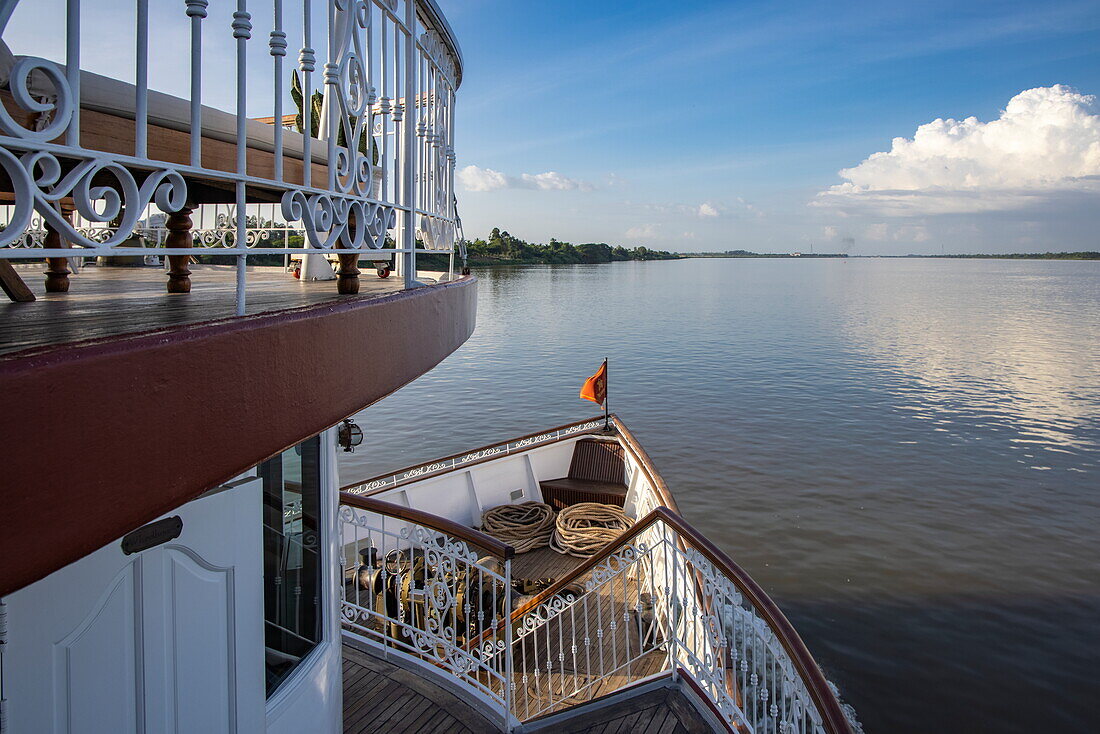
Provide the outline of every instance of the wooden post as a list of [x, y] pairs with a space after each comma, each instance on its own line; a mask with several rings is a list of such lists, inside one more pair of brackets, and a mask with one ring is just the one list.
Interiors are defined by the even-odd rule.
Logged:
[[[190, 216], [193, 211], [191, 207], [186, 206], [176, 212], [170, 213], [166, 219], [165, 226], [168, 231], [165, 240], [165, 248], [190, 248], [194, 246], [191, 231], [193, 224]], [[189, 293], [191, 289], [190, 271], [188, 267], [191, 260], [190, 255], [168, 255], [169, 265], [167, 287], [167, 293]]]
[[[48, 257], [47, 262], [47, 269], [45, 273], [45, 291], [52, 293], [61, 293], [68, 292], [70, 284], [69, 277], [70, 273], [68, 259], [64, 257]], [[59, 232], [46, 221], [44, 221], [46, 233], [42, 246], [47, 249], [64, 248], [69, 247], [68, 242], [62, 239]], [[74, 206], [70, 203], [60, 203], [60, 212], [63, 218], [70, 222]]]
[[[338, 254], [339, 264], [337, 271], [337, 292], [342, 295], [354, 295], [359, 293], [360, 288], [358, 262], [360, 250], [355, 250], [348, 254]], [[355, 231], [356, 223], [355, 214], [349, 214], [349, 220], [347, 225], [349, 233]]]
[[351, 295], [358, 294], [360, 289], [360, 284], [359, 279], [360, 271], [357, 266], [360, 251], [356, 250], [349, 254], [338, 254], [339, 262], [337, 285], [338, 293], [344, 295]]
[[14, 268], [9, 260], [0, 258], [0, 287], [12, 302], [32, 302], [36, 300], [35, 296]]

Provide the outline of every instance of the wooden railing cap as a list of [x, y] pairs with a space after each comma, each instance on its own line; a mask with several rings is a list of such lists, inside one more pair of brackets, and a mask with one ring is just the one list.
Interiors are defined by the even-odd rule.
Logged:
[[421, 525], [454, 537], [488, 551], [493, 555], [504, 560], [511, 560], [515, 554], [515, 548], [489, 535], [446, 518], [429, 513], [425, 511], [399, 505], [367, 496], [360, 496], [340, 491], [340, 503], [378, 514], [403, 520]]

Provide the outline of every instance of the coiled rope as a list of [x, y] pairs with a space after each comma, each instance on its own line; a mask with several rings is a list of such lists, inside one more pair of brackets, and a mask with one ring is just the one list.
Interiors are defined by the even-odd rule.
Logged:
[[482, 516], [482, 531], [495, 538], [512, 546], [516, 553], [525, 553], [548, 545], [555, 528], [554, 510], [547, 504], [532, 501], [511, 505], [501, 505], [484, 512]]
[[634, 524], [634, 520], [625, 514], [622, 508], [616, 506], [590, 502], [576, 504], [561, 510], [557, 517], [554, 532], [549, 544], [552, 549], [558, 552], [581, 558], [588, 558], [601, 550]]

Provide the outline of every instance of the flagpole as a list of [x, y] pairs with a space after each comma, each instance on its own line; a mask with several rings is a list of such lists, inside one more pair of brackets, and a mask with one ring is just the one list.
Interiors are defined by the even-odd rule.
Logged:
[[610, 432], [609, 417], [609, 382], [608, 359], [605, 355], [604, 367], [605, 387], [605, 398], [604, 402], [605, 414], [605, 431]]

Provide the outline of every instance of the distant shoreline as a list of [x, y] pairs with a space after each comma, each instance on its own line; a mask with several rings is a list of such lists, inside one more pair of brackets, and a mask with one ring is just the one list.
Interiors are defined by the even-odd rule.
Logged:
[[757, 253], [745, 251], [727, 251], [727, 252], [705, 253], [676, 253], [682, 258], [813, 258], [817, 259], [826, 258], [846, 258], [851, 256], [844, 253]]
[[[1079, 252], [1051, 253], [995, 254], [951, 254], [859, 255], [840, 253], [740, 253], [736, 254], [722, 253], [663, 253], [644, 258], [646, 260], [721, 259], [962, 259], [1092, 261], [1100, 261], [1100, 252]], [[488, 267], [546, 265], [602, 264], [621, 260], [594, 260], [587, 262], [555, 262], [549, 259], [533, 258], [525, 259], [491, 258], [483, 256], [473, 256], [468, 259], [469, 267]], [[444, 259], [440, 257], [440, 262], [430, 264], [445, 268]], [[624, 261], [639, 261], [643, 258], [631, 258]], [[417, 261], [426, 257], [422, 254]]]
[[[694, 258], [830, 259], [859, 258], [912, 258], [979, 259], [1080, 260], [1100, 260], [1100, 252], [1088, 251], [1051, 253], [989, 254], [950, 254], [857, 255], [841, 252], [814, 253], [809, 243], [810, 252], [795, 250], [779, 253], [761, 253], [740, 249], [715, 252], [673, 252], [651, 249], [644, 246], [627, 247], [591, 242], [577, 245], [551, 238], [547, 244], [528, 242], [498, 228], [493, 228], [487, 239], [477, 238], [466, 242], [466, 265], [473, 267], [513, 266], [517, 265], [596, 264], [625, 261], [676, 260]], [[417, 258], [423, 267], [447, 268], [450, 258], [442, 255], [422, 255]]]
[[911, 254], [894, 256], [890, 255], [872, 256], [874, 257], [905, 258], [965, 259], [1014, 259], [1037, 260], [1100, 260], [1100, 252], [1090, 251], [1081, 252], [996, 254], [949, 254], [929, 255]]
[[852, 255], [844, 253], [753, 253], [741, 251], [737, 252], [713, 253], [677, 253], [686, 258], [853, 258], [870, 259], [874, 258], [885, 259], [1011, 259], [1034, 260], [1100, 260], [1100, 252], [1090, 251], [1050, 253], [965, 254], [916, 254], [894, 255]]

